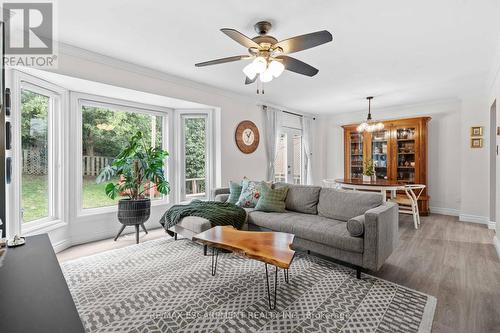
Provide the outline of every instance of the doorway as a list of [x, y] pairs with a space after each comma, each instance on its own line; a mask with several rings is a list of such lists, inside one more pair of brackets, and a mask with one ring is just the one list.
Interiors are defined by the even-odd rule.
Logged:
[[275, 161], [275, 182], [283, 182], [295, 184], [303, 184], [304, 177], [303, 148], [303, 142], [302, 131], [298, 129], [284, 127], [280, 134], [277, 149], [277, 153]]

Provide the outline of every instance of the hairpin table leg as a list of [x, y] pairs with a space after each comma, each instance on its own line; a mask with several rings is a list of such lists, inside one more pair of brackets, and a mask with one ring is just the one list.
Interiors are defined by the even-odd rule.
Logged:
[[277, 279], [278, 268], [279, 267], [275, 266], [275, 270], [274, 287], [274, 301], [272, 304], [271, 300], [270, 289], [269, 280], [267, 263], [265, 263], [266, 278], [266, 282], [268, 298], [269, 308], [272, 310], [276, 309], [277, 289], [277, 283], [278, 277]]
[[[217, 267], [218, 251], [219, 252], [217, 248], [213, 247], [212, 248], [212, 256], [211, 275], [214, 276], [215, 276]], [[215, 261], [214, 259], [215, 256]]]

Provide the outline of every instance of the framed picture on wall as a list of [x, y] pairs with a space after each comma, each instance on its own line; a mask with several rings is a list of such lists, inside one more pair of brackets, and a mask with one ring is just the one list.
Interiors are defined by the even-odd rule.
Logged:
[[471, 148], [482, 148], [483, 146], [483, 139], [481, 138], [471, 138]]
[[471, 137], [482, 137], [483, 135], [483, 127], [481, 126], [473, 126], [475, 127], [471, 127]]

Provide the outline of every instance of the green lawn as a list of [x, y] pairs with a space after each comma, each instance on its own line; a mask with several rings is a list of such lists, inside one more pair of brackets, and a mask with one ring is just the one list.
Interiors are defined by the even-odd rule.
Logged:
[[24, 210], [24, 222], [28, 222], [48, 216], [48, 176], [36, 176], [23, 174], [22, 179], [22, 207]]
[[[35, 220], [48, 216], [48, 185], [47, 176], [36, 176], [23, 174], [22, 181], [22, 206], [24, 209], [24, 222], [27, 222]], [[108, 206], [117, 204], [117, 200], [113, 200], [106, 196], [104, 189], [106, 184], [95, 184], [95, 177], [85, 177], [83, 181], [83, 208], [87, 208]]]

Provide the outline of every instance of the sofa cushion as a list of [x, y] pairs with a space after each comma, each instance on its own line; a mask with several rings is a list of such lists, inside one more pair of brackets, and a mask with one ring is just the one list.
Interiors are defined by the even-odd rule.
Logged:
[[321, 187], [316, 186], [300, 185], [291, 184], [283, 183], [278, 183], [274, 186], [277, 188], [285, 186], [289, 188], [285, 203], [286, 209], [292, 211], [308, 214], [317, 214], [317, 206], [319, 198]]
[[259, 200], [256, 205], [255, 210], [267, 212], [285, 212], [285, 199], [287, 196], [288, 187], [272, 188], [264, 182], [262, 182], [260, 187], [261, 193]]
[[361, 237], [364, 233], [364, 227], [365, 217], [364, 215], [360, 215], [352, 218], [347, 221], [347, 225], [346, 226], [348, 231], [351, 236], [356, 237]]
[[229, 184], [229, 190], [230, 192], [227, 202], [234, 204], [236, 204], [238, 201], [242, 191], [242, 186], [241, 184], [236, 182], [230, 181]]
[[383, 202], [381, 194], [377, 193], [341, 190], [329, 188], [322, 188], [320, 192], [318, 207], [318, 215], [325, 217], [340, 220], [345, 222], [354, 217], [364, 214], [368, 210], [380, 206]]
[[248, 222], [267, 229], [294, 234], [298, 237], [348, 251], [354, 252], [363, 253], [363, 238], [349, 236], [345, 222], [314, 215], [293, 212], [279, 213], [269, 213], [254, 211], [249, 213]]
[[245, 208], [254, 208], [256, 205], [260, 197], [260, 182], [248, 180], [247, 178], [242, 181], [242, 188], [241, 193], [237, 202], [236, 205]]

